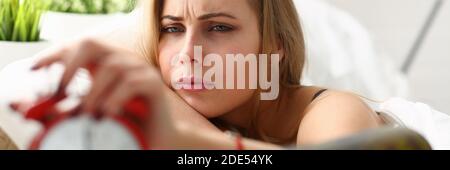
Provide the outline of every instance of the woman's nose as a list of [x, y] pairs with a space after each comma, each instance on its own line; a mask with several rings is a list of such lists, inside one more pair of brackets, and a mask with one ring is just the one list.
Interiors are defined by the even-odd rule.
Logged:
[[203, 57], [203, 51], [202, 53], [203, 45], [202, 38], [198, 36], [194, 33], [187, 33], [184, 42], [179, 54], [181, 64], [191, 64], [200, 63]]

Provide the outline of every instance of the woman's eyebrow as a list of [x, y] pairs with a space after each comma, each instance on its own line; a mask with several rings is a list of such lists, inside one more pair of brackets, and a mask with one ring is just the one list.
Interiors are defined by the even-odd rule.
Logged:
[[178, 17], [170, 15], [166, 15], [166, 16], [161, 17], [161, 21], [165, 19], [167, 19], [175, 21], [181, 21], [184, 19], [182, 17]]
[[206, 20], [211, 18], [220, 17], [225, 17], [233, 19], [235, 19], [237, 18], [233, 16], [233, 15], [221, 12], [219, 13], [213, 13], [205, 14], [197, 18], [200, 20]]
[[[236, 17], [230, 14], [219, 12], [221, 13], [213, 13], [205, 14], [197, 18], [200, 20], [205, 20], [217, 17], [225, 17], [233, 19], [236, 19]], [[175, 21], [182, 21], [184, 20], [183, 17], [179, 17], [171, 15], [166, 15], [161, 17], [161, 20], [167, 19]]]

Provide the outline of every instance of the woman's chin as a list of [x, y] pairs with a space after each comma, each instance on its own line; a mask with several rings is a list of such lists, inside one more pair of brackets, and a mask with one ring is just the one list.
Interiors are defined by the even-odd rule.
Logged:
[[197, 94], [192, 94], [180, 93], [180, 95], [186, 103], [192, 107], [194, 109], [205, 117], [208, 118], [215, 118], [221, 116], [222, 112], [218, 110], [220, 110], [218, 106], [222, 106], [219, 104], [212, 99], [208, 99], [208, 97]]

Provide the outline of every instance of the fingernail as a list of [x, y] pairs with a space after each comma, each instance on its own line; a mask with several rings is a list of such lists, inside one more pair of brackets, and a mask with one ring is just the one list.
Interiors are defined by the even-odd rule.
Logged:
[[39, 65], [35, 65], [30, 69], [33, 71], [35, 71], [39, 69], [40, 68]]
[[93, 115], [94, 119], [94, 120], [99, 121], [101, 121], [103, 119], [103, 115], [101, 114], [95, 114]]
[[12, 103], [9, 105], [10, 109], [14, 110], [15, 111], [19, 111], [20, 105], [18, 102], [13, 102], [15, 103]]
[[96, 121], [99, 121], [103, 119], [104, 115], [104, 113], [103, 112], [99, 110], [100, 111], [93, 112], [92, 115]]

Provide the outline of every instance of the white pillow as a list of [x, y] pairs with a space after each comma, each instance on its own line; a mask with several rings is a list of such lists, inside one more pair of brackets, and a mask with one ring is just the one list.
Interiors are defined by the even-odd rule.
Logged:
[[373, 99], [380, 100], [385, 100], [394, 96], [403, 97], [407, 97], [408, 93], [408, 85], [405, 77], [395, 65], [391, 59], [381, 54], [376, 50], [370, 35], [368, 31], [353, 17], [349, 14], [329, 4], [322, 0], [294, 0], [296, 5], [301, 19], [305, 35], [307, 51], [307, 58], [303, 83], [337, 89], [352, 91]]

